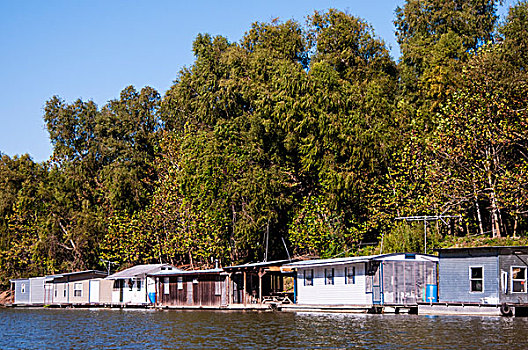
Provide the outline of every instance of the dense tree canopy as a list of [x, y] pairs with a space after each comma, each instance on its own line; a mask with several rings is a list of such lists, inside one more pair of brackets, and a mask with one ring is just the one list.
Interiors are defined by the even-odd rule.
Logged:
[[28, 156], [0, 157], [0, 283], [12, 278], [69, 270], [101, 267], [103, 260], [115, 261], [121, 266], [153, 262], [207, 266], [217, 259], [226, 264], [286, 257], [288, 253], [326, 257], [355, 254], [383, 241], [383, 251], [423, 250], [422, 227], [395, 223], [395, 218], [404, 215], [444, 214], [459, 215], [458, 219], [432, 225], [429, 249], [454, 243], [462, 236], [524, 237], [528, 224], [527, 51], [528, 5], [525, 0], [512, 7], [505, 21], [498, 24], [494, 0], [409, 0], [396, 10], [395, 27], [402, 54], [398, 63], [391, 58], [385, 44], [366, 21], [334, 9], [309, 15], [304, 25], [292, 20], [253, 24], [239, 42], [199, 33], [193, 44], [194, 64], [181, 70], [163, 98], [155, 89], [126, 87], [117, 98], [100, 108], [90, 101], [67, 102], [56, 96], [45, 103], [44, 118], [54, 150], [50, 160], [38, 165]]

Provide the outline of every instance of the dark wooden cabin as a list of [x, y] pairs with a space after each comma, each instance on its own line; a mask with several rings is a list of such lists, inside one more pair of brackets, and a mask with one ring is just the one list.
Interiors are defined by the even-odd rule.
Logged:
[[163, 307], [188, 307], [192, 308], [196, 307], [217, 308], [226, 307], [228, 302], [227, 297], [227, 274], [221, 269], [211, 269], [207, 270], [183, 271], [162, 271], [149, 275], [155, 279], [157, 291], [156, 298], [156, 305]]

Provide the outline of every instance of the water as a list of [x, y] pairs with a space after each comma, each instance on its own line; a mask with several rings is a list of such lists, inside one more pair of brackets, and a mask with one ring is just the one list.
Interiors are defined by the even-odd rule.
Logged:
[[459, 317], [451, 316], [433, 317], [410, 315], [360, 315], [346, 314], [229, 312], [84, 309], [0, 309], [0, 349], [513, 349], [524, 349], [528, 343], [528, 318], [472, 317]]

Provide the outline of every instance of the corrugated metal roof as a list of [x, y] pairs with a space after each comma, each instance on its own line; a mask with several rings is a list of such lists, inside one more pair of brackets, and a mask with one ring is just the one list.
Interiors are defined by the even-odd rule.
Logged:
[[148, 274], [154, 273], [163, 267], [169, 267], [173, 269], [177, 269], [169, 264], [147, 264], [145, 265], [137, 265], [125, 270], [115, 273], [105, 278], [108, 279], [122, 279], [142, 277]]
[[438, 257], [432, 255], [413, 253], [392, 253], [388, 254], [382, 254], [366, 256], [360, 256], [339, 258], [323, 259], [300, 261], [288, 264], [283, 266], [285, 268], [292, 268], [307, 267], [316, 266], [339, 265], [353, 263], [366, 262], [374, 260], [382, 260], [398, 256], [404, 256], [408, 254], [412, 254], [416, 257], [421, 257], [427, 259], [425, 260], [437, 261]]
[[251, 263], [240, 265], [236, 265], [232, 266], [224, 267], [224, 270], [229, 271], [227, 270], [243, 269], [259, 267], [276, 266], [280, 266], [285, 264], [290, 263], [295, 260], [277, 260], [275, 261], [261, 262]]

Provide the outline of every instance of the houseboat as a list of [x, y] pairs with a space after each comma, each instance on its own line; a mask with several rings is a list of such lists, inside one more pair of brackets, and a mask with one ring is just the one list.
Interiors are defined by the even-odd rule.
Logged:
[[162, 271], [171, 271], [177, 269], [169, 264], [147, 264], [145, 265], [137, 265], [106, 277], [107, 280], [113, 281], [112, 288], [112, 306], [123, 307], [140, 307], [153, 305], [156, 299], [156, 292], [155, 279], [149, 275]]
[[282, 272], [281, 267], [286, 264], [290, 264], [292, 260], [278, 260], [223, 267], [224, 271], [228, 273], [229, 277], [228, 291], [229, 289], [228, 301], [231, 308], [241, 308], [268, 309], [283, 304], [291, 303], [293, 298], [294, 273], [287, 271]]
[[437, 257], [423, 254], [398, 253], [377, 255], [300, 261], [283, 266], [282, 271], [296, 271], [294, 305], [282, 305], [282, 311], [328, 311], [351, 312], [417, 312], [417, 302], [429, 300], [436, 301]]
[[101, 284], [111, 285], [110, 281], [100, 282], [107, 276], [107, 272], [91, 270], [82, 271], [46, 276], [45, 283], [45, 305], [65, 306], [96, 305], [110, 303], [111, 294], [104, 291], [109, 288], [101, 288]]
[[527, 270], [528, 266], [528, 246], [495, 246], [493, 247], [456, 248], [438, 249], [439, 257], [439, 278], [438, 301], [420, 304], [418, 313], [425, 314], [465, 314], [517, 316], [526, 315], [528, 310]]
[[201, 308], [214, 309], [227, 308], [228, 304], [227, 299], [227, 287], [228, 275], [223, 269], [218, 268], [214, 269], [185, 271], [179, 270], [164, 270], [148, 275], [156, 280], [156, 299], [155, 303], [157, 307], [174, 308]]

